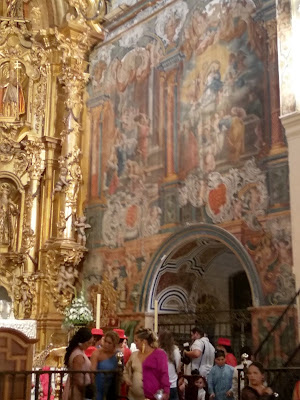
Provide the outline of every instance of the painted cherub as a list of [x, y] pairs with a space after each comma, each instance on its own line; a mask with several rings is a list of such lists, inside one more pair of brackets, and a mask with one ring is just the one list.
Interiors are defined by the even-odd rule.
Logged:
[[86, 221], [86, 217], [84, 216], [80, 216], [77, 221], [76, 220], [74, 224], [77, 232], [77, 243], [82, 244], [80, 245], [85, 246], [86, 242], [86, 235], [85, 230], [91, 228], [91, 225], [87, 224]]

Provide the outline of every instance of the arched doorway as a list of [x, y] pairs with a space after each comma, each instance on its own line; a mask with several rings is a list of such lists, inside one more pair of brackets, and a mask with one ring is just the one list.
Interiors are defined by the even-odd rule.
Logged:
[[264, 304], [264, 300], [259, 279], [254, 265], [246, 250], [236, 237], [222, 228], [208, 224], [201, 224], [188, 227], [169, 237], [152, 258], [144, 284], [139, 309], [149, 315], [153, 315], [154, 305], [154, 300], [158, 299], [159, 317], [159, 324], [178, 324], [177, 328], [181, 333], [180, 338], [190, 334], [190, 326], [199, 323], [206, 329], [210, 337], [226, 336], [232, 338], [235, 349], [250, 340], [250, 315], [238, 314], [237, 312], [241, 307], [244, 312], [248, 306], [259, 306]]

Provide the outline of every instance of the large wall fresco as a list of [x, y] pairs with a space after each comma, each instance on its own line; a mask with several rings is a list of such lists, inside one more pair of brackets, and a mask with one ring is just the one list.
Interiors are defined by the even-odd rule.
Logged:
[[[88, 243], [92, 255], [89, 259], [99, 258], [98, 275], [92, 279], [100, 279], [104, 270], [112, 271], [122, 282], [122, 289], [118, 288], [119, 283], [115, 279], [115, 289], [123, 291], [121, 309], [130, 308], [134, 312], [138, 295], [151, 257], [168, 235], [186, 224], [201, 222], [226, 225], [227, 230], [236, 232], [237, 222], [241, 228], [237, 236], [254, 261], [261, 280], [266, 304], [287, 304], [293, 285], [290, 224], [289, 219], [288, 172], [286, 153], [269, 157], [272, 141], [272, 127], [270, 114], [268, 65], [270, 49], [266, 47], [267, 30], [253, 18], [256, 10], [252, 1], [218, 2], [176, 1], [143, 22], [132, 26], [126, 32], [95, 49], [91, 57], [91, 77], [89, 106], [92, 126], [91, 165], [91, 186], [86, 211], [92, 228]], [[92, 275], [93, 266], [86, 261], [87, 277]]]

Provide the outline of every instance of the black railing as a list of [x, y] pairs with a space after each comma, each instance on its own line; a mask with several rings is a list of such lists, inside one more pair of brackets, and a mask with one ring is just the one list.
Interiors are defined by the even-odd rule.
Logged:
[[235, 355], [238, 356], [241, 347], [247, 345], [251, 347], [252, 338], [251, 333], [251, 313], [246, 309], [233, 309], [231, 310], [217, 310], [208, 312], [179, 314], [163, 314], [159, 316], [159, 329], [162, 330], [169, 329], [173, 334], [174, 338], [178, 345], [191, 340], [191, 329], [197, 325], [201, 326], [208, 335], [211, 343], [215, 345], [219, 337], [223, 337], [230, 338]]
[[[61, 400], [68, 375], [71, 383], [75, 375], [82, 374], [84, 378], [88, 373], [81, 371], [51, 370], [39, 370], [37, 371], [26, 371], [14, 372], [10, 371], [4, 372], [0, 372], [0, 400]], [[294, 367], [292, 368], [274, 368], [265, 370], [265, 379], [268, 384], [279, 396], [279, 400], [288, 400], [292, 399], [293, 390], [297, 381], [300, 380], [300, 367]], [[111, 371], [101, 370], [97, 371], [92, 371], [92, 375], [96, 376], [99, 374], [113, 374], [115, 379], [115, 384], [118, 392], [114, 398], [116, 400], [128, 400], [128, 398], [120, 393], [120, 389], [122, 380], [122, 372], [118, 370]], [[70, 391], [72, 392], [72, 382]], [[239, 376], [241, 371], [239, 369]], [[49, 379], [44, 379], [46, 377]]]
[[[116, 395], [114, 396], [116, 400], [125, 400], [128, 398], [122, 395], [120, 390], [122, 379], [122, 372], [118, 369], [111, 371], [103, 370], [91, 371], [90, 375], [85, 371], [72, 371], [60, 370], [50, 370], [16, 371], [6, 371], [0, 372], [0, 400], [61, 400], [66, 383], [69, 376], [70, 382], [71, 399], [74, 388], [73, 381], [79, 378], [84, 382], [89, 383], [90, 376], [94, 376], [96, 381], [98, 374], [107, 374], [114, 378], [114, 387], [116, 390]], [[95, 384], [93, 388], [96, 390]]]
[[[274, 368], [266, 369], [264, 374], [267, 385], [272, 388], [273, 392], [278, 393], [278, 400], [291, 400], [292, 398], [293, 392], [295, 385], [300, 379], [300, 367], [294, 367], [292, 368]], [[241, 380], [241, 374], [243, 369], [238, 370], [239, 384], [239, 389], [244, 387], [243, 381], [243, 377]], [[241, 390], [238, 394], [238, 399], [241, 400]]]
[[[290, 317], [288, 313], [291, 308], [295, 305], [297, 298], [300, 294], [300, 288], [295, 294], [280, 316], [278, 318], [271, 329], [259, 345], [254, 354], [255, 359], [259, 361], [264, 365], [270, 367], [278, 367], [287, 366], [288, 360], [292, 360], [292, 355], [297, 352], [297, 347], [299, 344], [296, 337], [297, 333], [294, 328], [295, 326], [294, 316]], [[280, 334], [285, 340], [285, 345], [280, 344], [279, 347], [276, 338], [276, 332], [281, 330], [285, 329], [284, 335]]]

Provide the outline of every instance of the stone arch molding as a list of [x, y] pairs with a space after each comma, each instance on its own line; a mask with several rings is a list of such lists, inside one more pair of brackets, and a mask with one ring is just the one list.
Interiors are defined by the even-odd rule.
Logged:
[[[194, 240], [200, 240], [204, 243], [211, 241], [217, 242], [230, 251], [236, 256], [247, 276], [251, 289], [253, 306], [256, 307], [265, 305], [265, 301], [259, 277], [254, 264], [251, 258], [242, 244], [236, 237], [224, 229], [220, 227], [210, 224], [200, 223], [183, 229], [169, 237], [160, 247], [153, 256], [143, 283], [139, 306], [139, 311], [148, 313], [152, 313], [154, 309], [154, 301], [156, 297], [157, 287], [161, 273], [166, 267], [164, 262], [169, 255], [185, 243], [188, 243]], [[163, 303], [165, 312], [176, 311], [168, 304], [173, 304], [173, 307], [177, 304], [183, 307], [188, 295], [184, 289], [177, 287], [172, 287], [172, 290], [165, 289], [161, 291], [158, 298], [158, 307], [161, 312]], [[193, 265], [189, 266], [193, 269]]]

